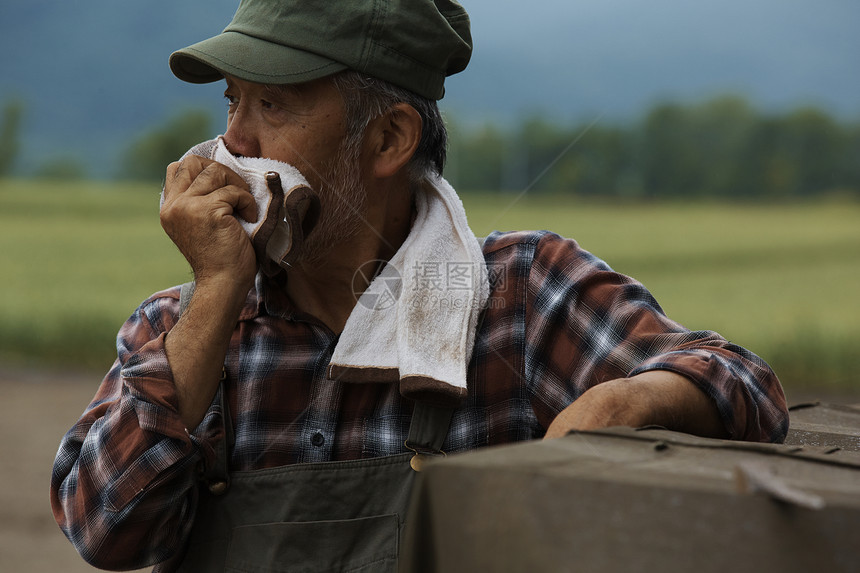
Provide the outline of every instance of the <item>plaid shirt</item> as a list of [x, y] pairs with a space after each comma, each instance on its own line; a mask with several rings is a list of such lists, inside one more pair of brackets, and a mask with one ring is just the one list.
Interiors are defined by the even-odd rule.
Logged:
[[[713, 399], [731, 438], [781, 442], [789, 426], [784, 397], [775, 375], [758, 357], [709, 331], [691, 332], [665, 317], [656, 301], [640, 283], [612, 271], [606, 264], [571, 241], [546, 232], [491, 234], [483, 248], [491, 277], [491, 296], [477, 335], [468, 374], [469, 397], [455, 413], [443, 450], [452, 452], [542, 437], [554, 416], [584, 392], [600, 382], [661, 368], [685, 375]], [[139, 567], [165, 560], [180, 546], [190, 531], [196, 497], [196, 480], [202, 468], [214, 461], [214, 447], [223, 437], [218, 396], [198, 429], [188, 434], [179, 417], [171, 372], [164, 351], [164, 336], [177, 321], [180, 289], [172, 288], [145, 300], [117, 335], [118, 358], [85, 413], [63, 439], [54, 465], [51, 493], [56, 520], [84, 557], [102, 566]], [[412, 405], [400, 397], [396, 384], [348, 384], [325, 379], [326, 368], [339, 337], [319, 322], [295, 309], [282, 293], [260, 282], [251, 293], [232, 337], [226, 361], [226, 391], [236, 436], [230, 470], [250, 470], [296, 463], [354, 459], [403, 453]]]

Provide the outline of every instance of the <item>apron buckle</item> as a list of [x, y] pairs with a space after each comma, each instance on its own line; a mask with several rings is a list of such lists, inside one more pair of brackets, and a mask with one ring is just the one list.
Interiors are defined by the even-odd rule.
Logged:
[[229, 486], [229, 479], [223, 480], [212, 481], [208, 483], [208, 489], [211, 494], [215, 496], [220, 496], [224, 494], [228, 490]]
[[424, 463], [429, 459], [435, 457], [445, 457], [448, 455], [442, 450], [427, 449], [411, 445], [408, 439], [404, 444], [407, 449], [411, 450], [414, 454], [410, 461], [410, 467], [416, 472], [422, 471]]

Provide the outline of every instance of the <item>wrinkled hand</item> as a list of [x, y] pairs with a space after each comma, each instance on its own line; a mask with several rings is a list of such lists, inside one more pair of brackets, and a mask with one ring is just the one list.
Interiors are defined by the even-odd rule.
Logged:
[[197, 284], [211, 282], [234, 287], [243, 297], [253, 283], [257, 262], [251, 242], [235, 215], [253, 223], [257, 217], [256, 204], [247, 184], [231, 169], [210, 159], [190, 155], [180, 162], [171, 163], [167, 169], [164, 191], [164, 199], [160, 213], [162, 227], [191, 265]]
[[646, 372], [630, 378], [621, 378], [604, 382], [587, 390], [575, 401], [559, 413], [547, 429], [545, 439], [560, 438], [573, 430], [590, 430], [615, 426], [640, 427], [650, 425], [659, 425], [669, 429], [709, 437], [726, 437], [726, 431], [714, 402], [689, 380], [683, 376], [667, 371], [656, 370]]
[[589, 389], [570, 405], [559, 413], [547, 430], [545, 439], [562, 437], [572, 430], [589, 430], [614, 426], [624, 426], [637, 427], [645, 424], [642, 414], [641, 400], [636, 400], [636, 390], [628, 387], [624, 378], [605, 382]]

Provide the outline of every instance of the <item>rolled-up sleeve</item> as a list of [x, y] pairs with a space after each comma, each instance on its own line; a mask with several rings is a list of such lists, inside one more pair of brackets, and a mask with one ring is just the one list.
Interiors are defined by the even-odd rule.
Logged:
[[51, 482], [51, 499], [54, 515], [61, 528], [85, 560], [101, 568], [139, 568], [163, 561], [179, 548], [189, 533], [196, 499], [195, 481], [197, 469], [204, 458], [211, 457], [207, 419], [192, 435], [186, 430], [179, 415], [172, 375], [164, 349], [164, 336], [175, 321], [178, 305], [177, 292], [165, 291], [144, 302], [122, 327], [117, 338], [118, 357], [82, 416], [63, 438], [55, 459]]
[[529, 273], [526, 359], [534, 397], [535, 414], [542, 425], [547, 424], [558, 412], [592, 386], [611, 379], [630, 377], [649, 370], [668, 370], [685, 376], [713, 401], [729, 436], [733, 439], [782, 442], [788, 429], [788, 417], [784, 395], [777, 377], [767, 364], [756, 355], [711, 331], [691, 331], [666, 317], [656, 300], [642, 284], [613, 270], [603, 261], [579, 247], [574, 241], [546, 233], [539, 241]]

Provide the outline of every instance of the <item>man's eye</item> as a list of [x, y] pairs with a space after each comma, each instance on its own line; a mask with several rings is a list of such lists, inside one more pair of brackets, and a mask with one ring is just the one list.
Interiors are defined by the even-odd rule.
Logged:
[[237, 102], [237, 98], [229, 94], [224, 94], [224, 98], [226, 103], [227, 103], [228, 107], [230, 107], [234, 106]]
[[269, 110], [274, 108], [274, 106], [272, 103], [265, 100], [261, 100], [261, 107], [264, 109]]

